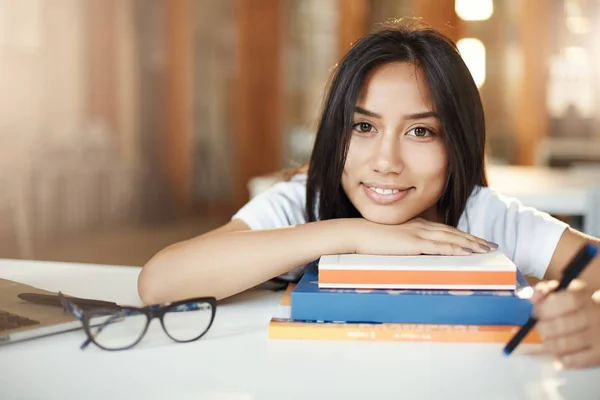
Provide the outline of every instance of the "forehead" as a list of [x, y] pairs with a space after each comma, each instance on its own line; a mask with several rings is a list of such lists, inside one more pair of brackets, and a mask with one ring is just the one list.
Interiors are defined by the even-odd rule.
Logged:
[[416, 111], [433, 110], [433, 105], [431, 99], [430, 91], [422, 71], [416, 64], [405, 62], [392, 62], [375, 67], [367, 76], [362, 86], [358, 99], [358, 104], [362, 105], [371, 110], [394, 107], [412, 112]]

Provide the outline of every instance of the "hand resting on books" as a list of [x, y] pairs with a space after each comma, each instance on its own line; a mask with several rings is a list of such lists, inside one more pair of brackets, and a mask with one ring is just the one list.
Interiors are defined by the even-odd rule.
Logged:
[[365, 219], [356, 219], [352, 222], [357, 224], [349, 236], [355, 243], [355, 254], [406, 255], [430, 254], [437, 255], [467, 255], [473, 253], [485, 253], [495, 250], [498, 246], [483, 239], [476, 237], [450, 226], [425, 220], [421, 218], [416, 218], [399, 225], [388, 225], [372, 222]]
[[544, 350], [554, 355], [565, 368], [582, 368], [600, 365], [600, 300], [598, 295], [600, 291], [595, 295], [582, 280], [574, 280], [567, 290], [547, 294], [550, 290], [558, 285], [558, 281], [541, 282], [537, 285], [532, 300], [538, 320], [536, 328], [543, 341]]

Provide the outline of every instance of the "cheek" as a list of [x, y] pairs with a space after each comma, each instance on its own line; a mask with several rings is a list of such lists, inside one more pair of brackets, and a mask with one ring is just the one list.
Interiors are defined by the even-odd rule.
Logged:
[[407, 152], [405, 159], [406, 166], [410, 166], [411, 171], [413, 176], [420, 176], [424, 178], [434, 179], [438, 178], [444, 182], [446, 178], [447, 164], [447, 155], [444, 146], [440, 144], [435, 146], [424, 146], [417, 148], [413, 148], [412, 151]]
[[356, 170], [361, 166], [365, 166], [365, 161], [368, 156], [368, 150], [364, 143], [361, 144], [359, 140], [353, 138], [350, 143], [347, 154], [344, 167], [344, 173], [350, 173]]

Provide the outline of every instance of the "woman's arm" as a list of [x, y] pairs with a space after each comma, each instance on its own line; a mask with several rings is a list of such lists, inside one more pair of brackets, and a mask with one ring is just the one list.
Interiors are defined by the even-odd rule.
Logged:
[[[560, 280], [563, 270], [571, 259], [586, 242], [591, 242], [600, 247], [600, 239], [589, 236], [568, 227], [562, 235], [554, 252], [544, 277], [547, 280]], [[586, 282], [589, 287], [594, 290], [600, 290], [600, 257], [596, 257], [586, 269], [581, 273], [580, 279]]]
[[138, 279], [138, 291], [143, 303], [151, 304], [201, 296], [227, 297], [259, 284], [317, 259], [322, 255], [350, 253], [379, 254], [432, 254], [461, 255], [489, 251], [492, 244], [451, 227], [418, 219], [399, 225], [381, 225], [359, 218], [314, 222], [282, 228], [259, 230], [251, 230], [242, 220], [234, 220], [221, 228], [195, 238], [175, 244], [161, 251], [145, 265]]
[[143, 302], [147, 304], [158, 303], [199, 296], [213, 296], [219, 299], [232, 295], [259, 284], [318, 258], [323, 254], [345, 253], [349, 251], [347, 236], [340, 234], [344, 220], [333, 220], [267, 230], [251, 230], [242, 220], [234, 220], [220, 228], [198, 237], [169, 246], [154, 256], [144, 267], [138, 279], [138, 291]]

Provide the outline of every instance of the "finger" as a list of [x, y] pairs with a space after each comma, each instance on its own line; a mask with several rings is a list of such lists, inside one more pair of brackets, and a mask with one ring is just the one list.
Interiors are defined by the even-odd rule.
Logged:
[[442, 242], [420, 238], [418, 238], [416, 245], [419, 252], [418, 254], [446, 255], [467, 255], [472, 254], [470, 249], [454, 244]]
[[451, 226], [445, 225], [434, 222], [430, 222], [426, 224], [426, 229], [440, 231], [448, 232], [456, 234], [466, 238], [471, 241], [477, 243], [481, 246], [487, 251], [496, 250], [499, 246], [495, 243], [489, 242], [486, 240], [462, 231]]
[[591, 295], [584, 291], [561, 291], [548, 294], [544, 300], [535, 305], [535, 309], [536, 315], [539, 320], [548, 320], [572, 313], [591, 304], [592, 304]]
[[[568, 290], [577, 291], [584, 291], [589, 292], [588, 287], [586, 282], [580, 279], [575, 279], [568, 285]], [[591, 297], [591, 292], [590, 295]]]
[[531, 301], [535, 304], [539, 302], [547, 296], [550, 291], [555, 289], [558, 285], [558, 281], [554, 280], [550, 281], [542, 281], [537, 283], [534, 289], [534, 292], [532, 296]]
[[473, 252], [482, 253], [486, 253], [490, 247], [483, 248], [478, 242], [470, 240], [466, 237], [455, 233], [450, 231], [436, 230], [424, 230], [417, 233], [418, 237], [425, 239], [444, 243], [442, 242], [458, 245], [462, 247], [470, 248]]
[[557, 280], [551, 280], [547, 282], [546, 290], [547, 290], [546, 294], [547, 294], [552, 291], [553, 291], [558, 287], [559, 283], [559, 281]]
[[558, 318], [547, 320], [543, 320], [537, 323], [536, 328], [539, 334], [544, 340], [548, 340], [577, 333], [589, 328], [591, 326], [596, 326], [600, 325], [600, 314], [591, 310], [587, 312], [579, 310], [581, 311]]
[[592, 344], [589, 335], [590, 330], [588, 329], [580, 333], [568, 336], [563, 336], [551, 339], [544, 339], [542, 343], [544, 350], [553, 354], [558, 357], [560, 357], [582, 351], [591, 348]]
[[574, 353], [566, 355], [559, 357], [559, 359], [565, 368], [571, 368], [569, 369], [580, 368], [586, 368], [600, 365], [600, 346], [596, 346]]
[[423, 220], [423, 225], [431, 230], [434, 230], [450, 232], [464, 237], [471, 241], [478, 243], [490, 249], [486, 251], [498, 249], [498, 244], [490, 242], [483, 239], [462, 231], [454, 227], [439, 223]]

